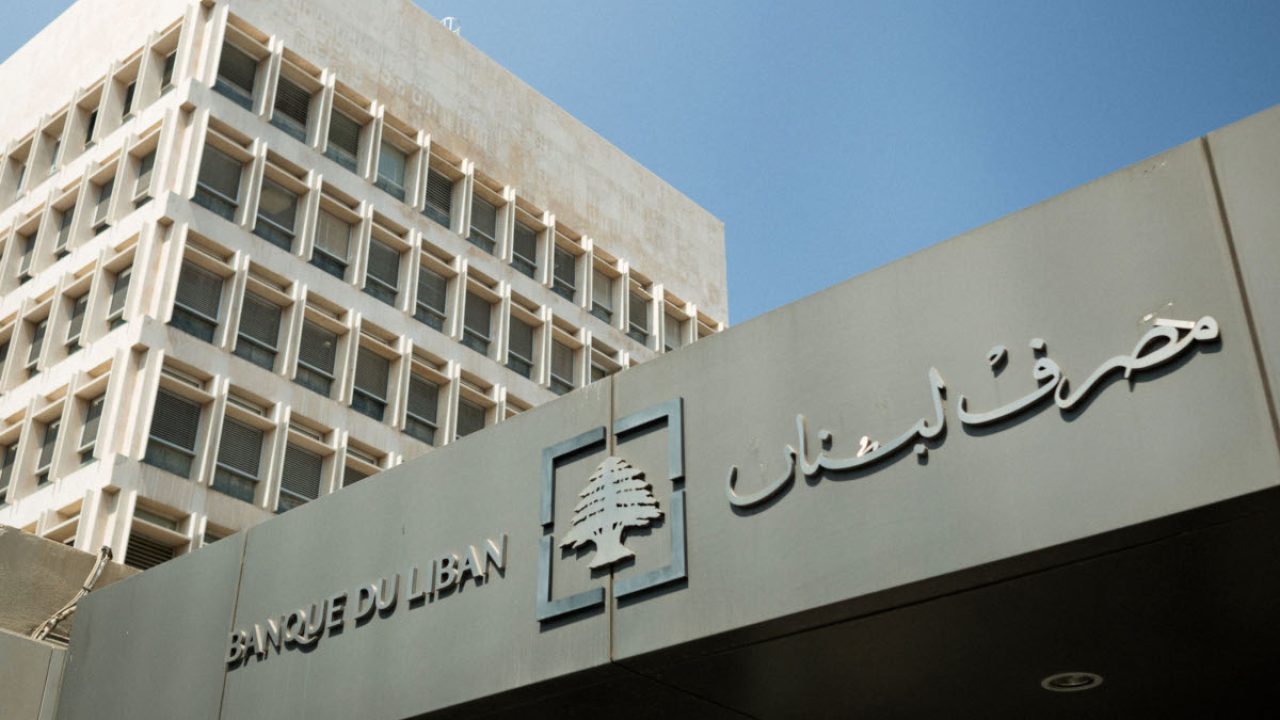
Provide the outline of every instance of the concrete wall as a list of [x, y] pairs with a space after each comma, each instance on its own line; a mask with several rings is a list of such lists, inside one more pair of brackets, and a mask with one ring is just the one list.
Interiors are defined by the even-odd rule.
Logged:
[[[91, 597], [72, 643], [60, 717], [582, 716], [607, 708], [710, 717], [847, 716], [915, 698], [963, 698], [974, 686], [919, 692], [912, 673], [935, 660], [926, 647], [929, 634], [957, 628], [965, 638], [938, 680], [985, 663], [986, 656], [964, 655], [984, 636], [1043, 653], [1047, 643], [1001, 633], [1000, 604], [894, 616], [916, 631], [895, 635], [913, 644], [870, 647], [858, 624], [892, 610], [922, 607], [960, 592], [1050, 576], [1091, 559], [1137, 551], [1126, 567], [1103, 575], [1117, 582], [1163, 566], [1160, 579], [1147, 578], [1140, 597], [1121, 593], [1108, 609], [1142, 625], [1142, 643], [1106, 636], [1112, 659], [1133, 669], [1125, 708], [1177, 702], [1183, 686], [1168, 677], [1196, 677], [1203, 657], [1229, 657], [1217, 643], [1240, 637], [1240, 626], [1271, 636], [1267, 596], [1221, 575], [1241, 550], [1151, 555], [1151, 549], [1206, 528], [1228, 526], [1223, 518], [1258, 517], [1280, 478], [1273, 397], [1265, 390], [1265, 340], [1277, 329], [1270, 314], [1248, 311], [1239, 278], [1274, 279], [1274, 260], [1235, 244], [1231, 207], [1250, 208], [1251, 181], [1242, 168], [1225, 175], [1198, 140], [535, 410]], [[230, 667], [222, 661], [232, 632], [507, 534], [507, 567], [416, 604], [400, 601], [312, 644]], [[560, 549], [587, 477], [606, 454], [618, 455], [644, 471], [663, 516], [625, 539], [636, 556], [609, 571], [588, 568], [593, 550]], [[1127, 382], [1117, 370], [1068, 410], [1045, 396], [988, 423], [962, 415], [1015, 404], [1045, 386], [1031, 373], [1038, 357], [1068, 380], [1067, 392], [1090, 386], [1088, 376], [1111, 362], [1138, 366]], [[1071, 612], [1053, 582], [1039, 582], [1029, 614], [1042, 616], [1063, 658], [1091, 629], [1061, 619]], [[1214, 135], [1209, 145], [1237, 143], [1235, 157], [1280, 146], [1280, 108]], [[802, 468], [825, 453], [829, 464], [857, 459], [860, 435], [889, 444], [900, 432], [921, 431], [864, 469]], [[980, 678], [984, 697], [1022, 697], [1023, 669]], [[1214, 688], [1220, 696], [1271, 671], [1255, 663], [1211, 665], [1235, 679]], [[1041, 693], [1016, 704], [1023, 716], [1071, 716]], [[633, 428], [627, 418], [680, 398], [678, 416]], [[539, 622], [540, 602], [578, 598], [585, 609]], [[1163, 652], [1189, 661], [1169, 674], [1140, 675]], [[583, 441], [551, 474], [550, 493], [543, 467], [566, 440]], [[1082, 603], [1113, 597], [1084, 578], [1069, 586]], [[1156, 329], [1157, 322], [1215, 320], [1218, 330]], [[628, 585], [674, 573], [674, 581], [622, 597]], [[883, 658], [885, 668], [842, 663], [853, 653]], [[1159, 367], [1142, 367], [1156, 352], [1183, 347]], [[784, 479], [768, 500], [733, 504]], [[990, 347], [1008, 348], [1005, 361], [989, 365]], [[1179, 616], [1180, 603], [1193, 603], [1207, 615]], [[1212, 632], [1182, 626], [1212, 616]]]
[[[385, 104], [389, 113], [432, 134], [432, 140], [476, 164], [477, 169], [510, 186], [578, 232], [590, 235], [718, 320], [727, 319], [727, 291], [722, 223], [406, 0], [377, 0], [355, 3], [332, 0], [234, 0], [230, 11], [283, 42], [286, 48], [318, 66], [334, 70], [340, 82]], [[53, 113], [70, 101], [77, 88], [98, 80], [112, 60], [121, 60], [143, 44], [148, 34], [171, 25], [188, 10], [188, 0], [81, 0], [0, 66], [0, 88], [13, 102], [0, 122], [0, 143], [17, 139], [33, 129], [36, 117]]]
[[0, 629], [0, 716], [8, 720], [52, 720], [55, 716], [58, 695], [66, 651], [47, 643], [39, 642]]

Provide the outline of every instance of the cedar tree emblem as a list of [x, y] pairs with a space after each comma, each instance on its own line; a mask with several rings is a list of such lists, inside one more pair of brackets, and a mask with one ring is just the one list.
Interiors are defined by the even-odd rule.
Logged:
[[579, 494], [580, 499], [573, 511], [572, 527], [559, 546], [577, 548], [589, 543], [595, 543], [595, 553], [589, 568], [605, 567], [635, 554], [621, 543], [625, 529], [647, 527], [651, 521], [663, 517], [651, 490], [651, 485], [644, 480], [644, 474], [619, 457], [611, 456], [603, 461], [591, 475], [586, 486]]

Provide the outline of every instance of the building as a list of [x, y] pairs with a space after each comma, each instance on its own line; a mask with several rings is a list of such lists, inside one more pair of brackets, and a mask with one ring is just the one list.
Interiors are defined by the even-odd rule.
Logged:
[[143, 569], [200, 547], [627, 368], [723, 329], [727, 308], [722, 224], [405, 0], [368, 2], [252, 0], [81, 0], [0, 67], [0, 171], [0, 522], [92, 552], [105, 543], [126, 563]]

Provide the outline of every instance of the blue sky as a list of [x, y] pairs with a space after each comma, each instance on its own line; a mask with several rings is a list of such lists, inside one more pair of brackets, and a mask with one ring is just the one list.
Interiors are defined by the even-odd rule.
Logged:
[[[738, 322], [976, 227], [1280, 102], [1280, 2], [1236, 1], [911, 2], [728, 1], [416, 0], [435, 17], [457, 16], [463, 37], [725, 221], [732, 320]], [[6, 57], [70, 3], [61, 0], [10, 2], [0, 34], [0, 57]]]

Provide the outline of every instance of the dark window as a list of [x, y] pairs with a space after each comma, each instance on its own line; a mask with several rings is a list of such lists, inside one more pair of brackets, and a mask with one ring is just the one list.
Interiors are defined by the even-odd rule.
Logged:
[[395, 305], [398, 290], [400, 253], [381, 241], [370, 239], [366, 278], [365, 292], [388, 304]]
[[140, 207], [148, 201], [152, 194], [151, 188], [156, 156], [157, 151], [153, 150], [139, 159], [138, 172], [133, 200], [135, 208]]
[[682, 346], [683, 344], [682, 321], [670, 314], [666, 314], [664, 326], [664, 351], [670, 352]]
[[261, 430], [229, 418], [224, 420], [213, 484], [214, 490], [250, 503], [254, 503], [259, 474], [264, 434]]
[[406, 153], [390, 143], [383, 141], [380, 148], [376, 185], [389, 194], [402, 201], [405, 199], [405, 175], [407, 160]]
[[532, 376], [534, 349], [534, 330], [533, 326], [512, 315], [510, 319], [509, 334], [508, 367], [515, 372], [527, 378]]
[[106, 396], [99, 396], [89, 402], [86, 407], [79, 444], [77, 449], [81, 464], [87, 464], [93, 460], [96, 443], [100, 424], [100, 420]]
[[264, 178], [259, 200], [258, 217], [254, 229], [255, 234], [287, 252], [291, 250], [294, 237], [298, 200], [298, 195], [268, 178]]
[[240, 162], [214, 147], [206, 144], [197, 182], [197, 188], [193, 199], [196, 203], [229, 220], [234, 221], [237, 208], [242, 170], [242, 166]]
[[98, 113], [96, 109], [89, 112], [86, 118], [85, 144], [86, 148], [93, 146], [94, 131], [95, 132]]
[[378, 421], [383, 419], [386, 403], [390, 361], [373, 351], [363, 346], [359, 348], [356, 368], [352, 408]]
[[642, 344], [647, 344], [649, 337], [649, 300], [633, 292], [629, 298], [629, 324], [628, 335], [633, 339]]
[[157, 392], [149, 439], [144, 462], [185, 477], [189, 477], [194, 459], [201, 407], [196, 403], [162, 389]]
[[239, 333], [234, 354], [268, 370], [273, 370], [276, 356], [281, 317], [280, 307], [251, 293], [245, 293], [241, 312]]
[[127, 545], [124, 564], [142, 570], [146, 570], [172, 559], [177, 555], [174, 548], [137, 533], [131, 533]]
[[574, 389], [574, 350], [561, 342], [553, 340], [551, 358], [551, 390], [556, 393], [562, 395]]
[[34, 252], [37, 241], [37, 236], [34, 231], [31, 235], [20, 238], [22, 248], [19, 263], [19, 274], [20, 282], [24, 282], [31, 278], [31, 268], [34, 256]]
[[221, 277], [188, 261], [184, 261], [181, 268], [172, 318], [169, 324], [207, 342], [212, 342], [218, 322], [223, 281]]
[[297, 507], [318, 497], [320, 488], [323, 460], [321, 456], [290, 444], [286, 448], [279, 500], [277, 512], [283, 512]]
[[612, 324], [613, 312], [613, 278], [598, 270], [593, 270], [593, 277], [591, 314], [608, 324]]
[[75, 210], [75, 206], [71, 206], [62, 211], [59, 218], [59, 225], [55, 247], [55, 254], [60, 257], [67, 254], [70, 241]]
[[162, 92], [166, 91], [172, 88], [176, 64], [177, 51], [175, 50], [165, 56], [163, 65], [161, 82], [162, 86]]
[[409, 385], [405, 433], [430, 445], [434, 445], [437, 428], [439, 389], [436, 384], [416, 375], [411, 375]]
[[447, 228], [451, 227], [451, 219], [453, 183], [449, 178], [433, 169], [429, 169], [427, 183], [426, 202], [423, 212], [426, 216]]
[[356, 483], [370, 476], [369, 475], [354, 468], [348, 466], [344, 468], [343, 487], [347, 487]]
[[45, 426], [41, 446], [41, 450], [35, 470], [37, 487], [49, 483], [51, 467], [54, 457], [56, 443], [60, 428], [60, 421], [55, 420]]
[[553, 292], [571, 302], [575, 301], [576, 291], [576, 256], [563, 248], [556, 247], [554, 251], [553, 276]]
[[486, 412], [484, 408], [465, 399], [459, 399], [456, 437], [460, 438], [484, 428]]
[[30, 375], [34, 375], [38, 372], [37, 367], [42, 352], [48, 325], [48, 317], [33, 324], [32, 339], [28, 352], [26, 367]]
[[278, 79], [272, 124], [283, 130], [300, 141], [306, 142], [307, 128], [311, 97], [308, 91], [282, 75]]
[[464, 345], [482, 354], [488, 354], [491, 338], [492, 304], [471, 292], [467, 292], [464, 313], [464, 334], [462, 340]]
[[325, 396], [330, 394], [333, 383], [338, 336], [316, 324], [305, 320], [302, 329], [297, 371], [295, 378], [295, 382]]
[[494, 252], [496, 246], [497, 228], [497, 208], [478, 195], [473, 195], [471, 218], [471, 228], [468, 238], [471, 243], [490, 253]]
[[113, 195], [114, 185], [114, 177], [110, 177], [98, 187], [98, 194], [95, 206], [92, 225], [94, 234], [100, 234], [110, 226], [110, 202]]
[[112, 329], [124, 323], [123, 317], [132, 268], [128, 266], [116, 274], [113, 283], [108, 311], [107, 320]]
[[425, 267], [419, 267], [415, 318], [433, 328], [442, 332], [447, 313], [447, 278]]
[[15, 444], [0, 448], [0, 506], [6, 505], [16, 457], [17, 447], [16, 442]]
[[513, 241], [513, 251], [512, 266], [518, 271], [531, 278], [535, 277], [537, 268], [537, 232], [521, 223], [517, 222], [515, 226]]
[[352, 171], [356, 171], [361, 126], [355, 120], [335, 109], [331, 115], [326, 156], [343, 166]]
[[246, 109], [252, 110], [254, 87], [258, 61], [244, 51], [229, 43], [223, 43], [215, 89]]
[[88, 299], [88, 294], [76, 298], [73, 302], [66, 335], [65, 346], [70, 354], [81, 348], [81, 337]]
[[133, 109], [136, 93], [136, 80], [128, 83], [125, 89], [122, 115], [124, 119], [128, 119], [133, 113]]
[[331, 213], [320, 210], [314, 250], [311, 263], [339, 279], [344, 279], [348, 263], [351, 225]]

